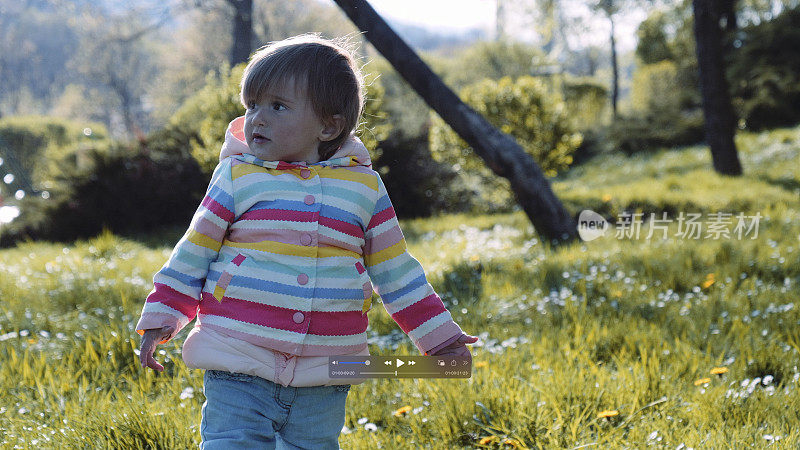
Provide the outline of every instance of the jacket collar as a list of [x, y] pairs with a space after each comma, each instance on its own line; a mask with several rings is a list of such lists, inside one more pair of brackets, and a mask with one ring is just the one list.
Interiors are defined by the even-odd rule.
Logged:
[[[226, 131], [225, 138], [219, 157], [220, 161], [228, 157], [233, 157], [241, 161], [269, 168], [284, 169], [303, 167], [308, 167], [307, 163], [303, 161], [296, 162], [270, 161], [262, 160], [251, 153], [244, 135], [244, 116], [240, 116], [230, 122]], [[362, 165], [371, 168], [372, 162], [368, 151], [359, 138], [352, 133], [345, 142], [329, 159], [311, 164], [315, 165], [333, 167], [342, 167]]]

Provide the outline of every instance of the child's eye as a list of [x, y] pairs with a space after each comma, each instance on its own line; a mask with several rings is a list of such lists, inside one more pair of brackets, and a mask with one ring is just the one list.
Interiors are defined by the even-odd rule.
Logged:
[[254, 109], [256, 105], [255, 102], [252, 101], [248, 103], [247, 106], [250, 109]]
[[277, 111], [281, 111], [282, 109], [286, 109], [285, 105], [282, 105], [284, 104], [278, 102], [274, 102], [272, 105], [273, 110]]

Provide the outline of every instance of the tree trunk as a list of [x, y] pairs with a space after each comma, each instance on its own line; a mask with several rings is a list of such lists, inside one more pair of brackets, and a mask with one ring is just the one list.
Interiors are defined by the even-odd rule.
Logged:
[[467, 142], [495, 173], [508, 179], [519, 203], [542, 238], [556, 244], [577, 239], [577, 225], [552, 191], [549, 183], [536, 163], [512, 138], [496, 129], [483, 117], [461, 101], [419, 57], [386, 23], [365, 0], [334, 0], [337, 4], [375, 47], [426, 102], [463, 139]]
[[612, 109], [613, 117], [617, 118], [617, 110], [619, 77], [618, 72], [618, 59], [616, 50], [615, 35], [615, 26], [613, 17], [610, 13], [608, 16], [611, 24], [610, 40], [611, 52], [612, 74]]
[[504, 0], [495, 0], [496, 2], [495, 17], [496, 21], [495, 26], [495, 41], [501, 41], [504, 37], [505, 27], [504, 23], [505, 23]]
[[252, 0], [228, 0], [228, 3], [234, 8], [233, 29], [233, 41], [230, 56], [230, 60], [231, 67], [247, 61], [250, 55], [251, 50], [252, 28], [252, 15], [253, 5]]
[[714, 0], [693, 0], [694, 18], [694, 29], [700, 78], [700, 83], [705, 122], [705, 134], [712, 156], [714, 169], [720, 174], [729, 175], [741, 175], [742, 171], [734, 141], [735, 121], [726, 78], [724, 73], [722, 31], [719, 24], [720, 12]]

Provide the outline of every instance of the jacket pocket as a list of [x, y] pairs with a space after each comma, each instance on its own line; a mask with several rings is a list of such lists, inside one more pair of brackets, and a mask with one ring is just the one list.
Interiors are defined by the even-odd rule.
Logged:
[[240, 266], [247, 257], [239, 253], [227, 266], [220, 276], [215, 287], [213, 295], [218, 302], [222, 302], [222, 301], [229, 286]]
[[369, 310], [371, 310], [372, 304], [372, 299], [373, 289], [370, 278], [366, 270], [361, 262], [357, 261], [354, 265], [357, 272], [358, 272], [359, 278], [362, 284], [363, 294], [362, 315], [366, 315]]

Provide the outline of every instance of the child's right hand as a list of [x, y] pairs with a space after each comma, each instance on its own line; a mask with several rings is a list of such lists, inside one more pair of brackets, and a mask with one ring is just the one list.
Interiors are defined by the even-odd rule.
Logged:
[[163, 371], [164, 367], [157, 362], [153, 356], [157, 344], [171, 335], [175, 328], [171, 326], [165, 326], [165, 327], [154, 329], [146, 329], [142, 337], [139, 356], [142, 368], [148, 367], [159, 372]]

